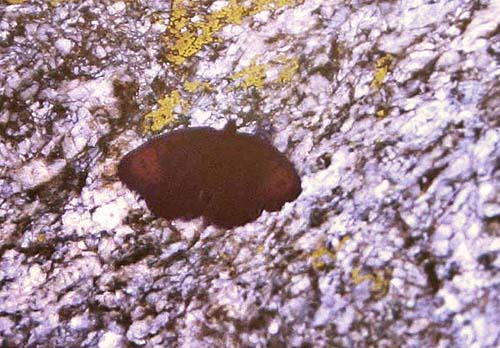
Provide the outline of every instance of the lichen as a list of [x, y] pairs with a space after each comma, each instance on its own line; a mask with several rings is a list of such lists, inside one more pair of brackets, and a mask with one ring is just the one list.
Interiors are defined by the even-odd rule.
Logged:
[[385, 79], [391, 68], [392, 63], [393, 59], [393, 55], [387, 54], [377, 60], [376, 65], [376, 69], [373, 80], [371, 84], [372, 88], [380, 89]]
[[[177, 66], [181, 65], [189, 58], [196, 54], [206, 45], [221, 40], [215, 35], [228, 25], [241, 25], [245, 18], [252, 16], [266, 10], [273, 12], [285, 6], [293, 6], [304, 2], [300, 0], [252, 0], [244, 2], [233, 0], [228, 0], [225, 5], [219, 6], [222, 2], [210, 5], [210, 7], [202, 2], [191, 0], [173, 0], [167, 34], [163, 38], [165, 49], [164, 58], [170, 63]], [[272, 66], [280, 65], [276, 80], [268, 82], [284, 84], [290, 82], [299, 67], [298, 59], [282, 56], [264, 63], [258, 62], [260, 57], [256, 55], [249, 65], [227, 77], [234, 82], [229, 87], [230, 91], [241, 89], [260, 88], [264, 87], [268, 76], [267, 69]], [[174, 110], [181, 103], [180, 92], [188, 99], [190, 94], [213, 91], [215, 84], [211, 81], [199, 81], [188, 73], [181, 77], [182, 88], [176, 87], [176, 91], [160, 100], [158, 109], [151, 112], [145, 116], [145, 129], [156, 133], [175, 121]]]
[[175, 65], [181, 65], [189, 58], [197, 53], [206, 45], [217, 41], [216, 34], [223, 28], [228, 25], [240, 25], [244, 18], [254, 15], [265, 10], [276, 10], [287, 5], [293, 5], [299, 3], [299, 1], [289, 0], [255, 0], [242, 3], [236, 0], [230, 0], [227, 6], [204, 15], [200, 11], [200, 2], [192, 0], [174, 0], [172, 3], [172, 11], [169, 24], [168, 33], [164, 38], [165, 45], [167, 49], [165, 56], [166, 60]]
[[144, 127], [154, 132], [158, 132], [171, 123], [175, 120], [174, 113], [175, 108], [182, 104], [181, 96], [178, 91], [174, 91], [166, 95], [158, 101], [159, 107], [155, 110], [152, 111], [145, 116], [146, 123], [151, 122], [151, 124]]
[[379, 270], [372, 273], [366, 274], [362, 274], [360, 267], [353, 269], [351, 273], [351, 278], [354, 284], [358, 285], [366, 281], [371, 281], [371, 292], [375, 299], [379, 299], [385, 296], [388, 292], [392, 273], [389, 269]]
[[316, 249], [315, 249], [311, 255], [313, 268], [317, 270], [322, 270], [326, 267], [328, 262], [331, 261], [335, 261], [336, 259], [336, 253], [333, 252], [329, 250], [326, 247], [322, 246]]
[[[74, 2], [77, 0], [49, 0], [49, 4], [53, 7], [59, 6], [61, 4], [65, 2]], [[19, 0], [13, 0], [16, 1], [21, 1]]]
[[277, 62], [283, 64], [283, 68], [280, 71], [278, 75], [277, 82], [280, 83], [287, 83], [291, 81], [294, 75], [295, 75], [299, 68], [299, 63], [298, 58], [288, 58], [284, 56], [280, 56], [282, 57], [278, 57]]
[[205, 82], [193, 80], [194, 81], [185, 81], [183, 85], [184, 89], [186, 92], [193, 93], [198, 90], [201, 89], [206, 92], [210, 91], [213, 89], [211, 85], [207, 82]]
[[322, 245], [313, 251], [311, 255], [313, 268], [317, 270], [321, 270], [325, 269], [328, 264], [332, 262], [336, 261], [337, 253], [343, 248], [345, 244], [350, 238], [349, 236], [344, 236], [340, 241], [334, 251], [329, 250], [329, 249]]
[[235, 73], [230, 77], [237, 85], [232, 89], [247, 89], [251, 87], [262, 88], [265, 84], [267, 76], [267, 70], [272, 66], [277, 64], [280, 65], [279, 71], [275, 81], [269, 81], [272, 82], [276, 82], [280, 84], [290, 83], [299, 68], [298, 58], [289, 58], [282, 55], [272, 60], [265, 64], [263, 63], [258, 64], [257, 61], [260, 57], [258, 56], [253, 59], [250, 65]]
[[387, 115], [387, 110], [384, 108], [380, 108], [380, 109], [376, 111], [376, 117], [379, 118], [385, 118]]
[[238, 82], [236, 89], [237, 88], [244, 88], [246, 89], [252, 87], [259, 88], [263, 87], [265, 82], [266, 76], [266, 70], [268, 66], [264, 64], [257, 64], [255, 59], [253, 59], [249, 66], [235, 73], [231, 77], [231, 79]]

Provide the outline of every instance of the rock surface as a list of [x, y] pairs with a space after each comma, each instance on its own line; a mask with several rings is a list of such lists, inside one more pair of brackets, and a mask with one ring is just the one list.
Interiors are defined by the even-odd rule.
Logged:
[[[394, 347], [493, 348], [500, 346], [500, 82], [499, 1], [271, 1], [48, 1], [8, 0], [0, 5], [0, 346], [5, 347]], [[117, 180], [115, 167], [124, 154], [156, 133], [188, 125], [221, 128], [228, 119], [236, 119], [240, 130], [264, 135], [295, 164], [302, 179], [302, 195], [279, 212], [265, 213], [255, 222], [230, 230], [206, 227], [200, 222], [168, 221], [151, 216], [144, 202]]]

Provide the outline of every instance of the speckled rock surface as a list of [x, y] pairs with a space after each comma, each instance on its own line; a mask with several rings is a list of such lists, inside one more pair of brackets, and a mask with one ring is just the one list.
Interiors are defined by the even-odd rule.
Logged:
[[[8, 0], [0, 4], [0, 347], [383, 347], [496, 348], [500, 345], [500, 34], [498, 1], [245, 1], [38, 1]], [[264, 134], [295, 163], [303, 180], [303, 193], [277, 213], [264, 213], [257, 221], [229, 231], [203, 225], [202, 221], [167, 221], [153, 217], [143, 202], [115, 178], [116, 165], [124, 154], [156, 133], [188, 125], [221, 127], [232, 117], [242, 130]]]

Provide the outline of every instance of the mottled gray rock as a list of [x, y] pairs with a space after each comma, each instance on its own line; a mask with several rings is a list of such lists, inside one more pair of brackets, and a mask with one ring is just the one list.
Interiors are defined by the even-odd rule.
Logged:
[[[165, 1], [8, 1], [0, 4], [0, 343], [1, 347], [382, 347], [497, 348], [500, 344], [500, 256], [500, 42], [498, 1], [269, 1], [273, 4], [251, 13], [239, 2]], [[264, 213], [257, 221], [228, 231], [204, 225], [202, 221], [167, 221], [153, 217], [142, 200], [118, 181], [114, 172], [120, 157], [152, 136], [146, 116], [176, 90], [183, 102], [173, 107], [173, 119], [161, 131], [187, 125], [221, 127], [232, 117], [241, 129], [267, 137], [296, 164], [302, 179], [303, 193], [277, 213]], [[209, 31], [216, 27], [216, 38], [197, 48], [193, 42], [183, 64], [175, 64], [177, 24], [186, 43], [194, 25], [210, 21], [213, 27], [194, 30], [198, 40], [212, 39]], [[179, 22], [179, 8], [187, 20]], [[200, 82], [191, 90], [186, 82]]]

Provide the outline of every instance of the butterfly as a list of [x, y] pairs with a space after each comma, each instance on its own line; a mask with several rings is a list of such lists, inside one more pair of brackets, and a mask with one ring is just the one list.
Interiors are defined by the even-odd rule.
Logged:
[[301, 180], [293, 164], [268, 141], [252, 134], [237, 132], [235, 121], [229, 121], [223, 129], [219, 130], [209, 127], [194, 127], [177, 130], [155, 137], [125, 155], [118, 165], [117, 175], [126, 186], [140, 195], [154, 214], [169, 220], [180, 218], [186, 220], [202, 216], [207, 223], [225, 228], [241, 226], [258, 218], [264, 210], [271, 212], [280, 210], [285, 203], [295, 200], [301, 194]]

